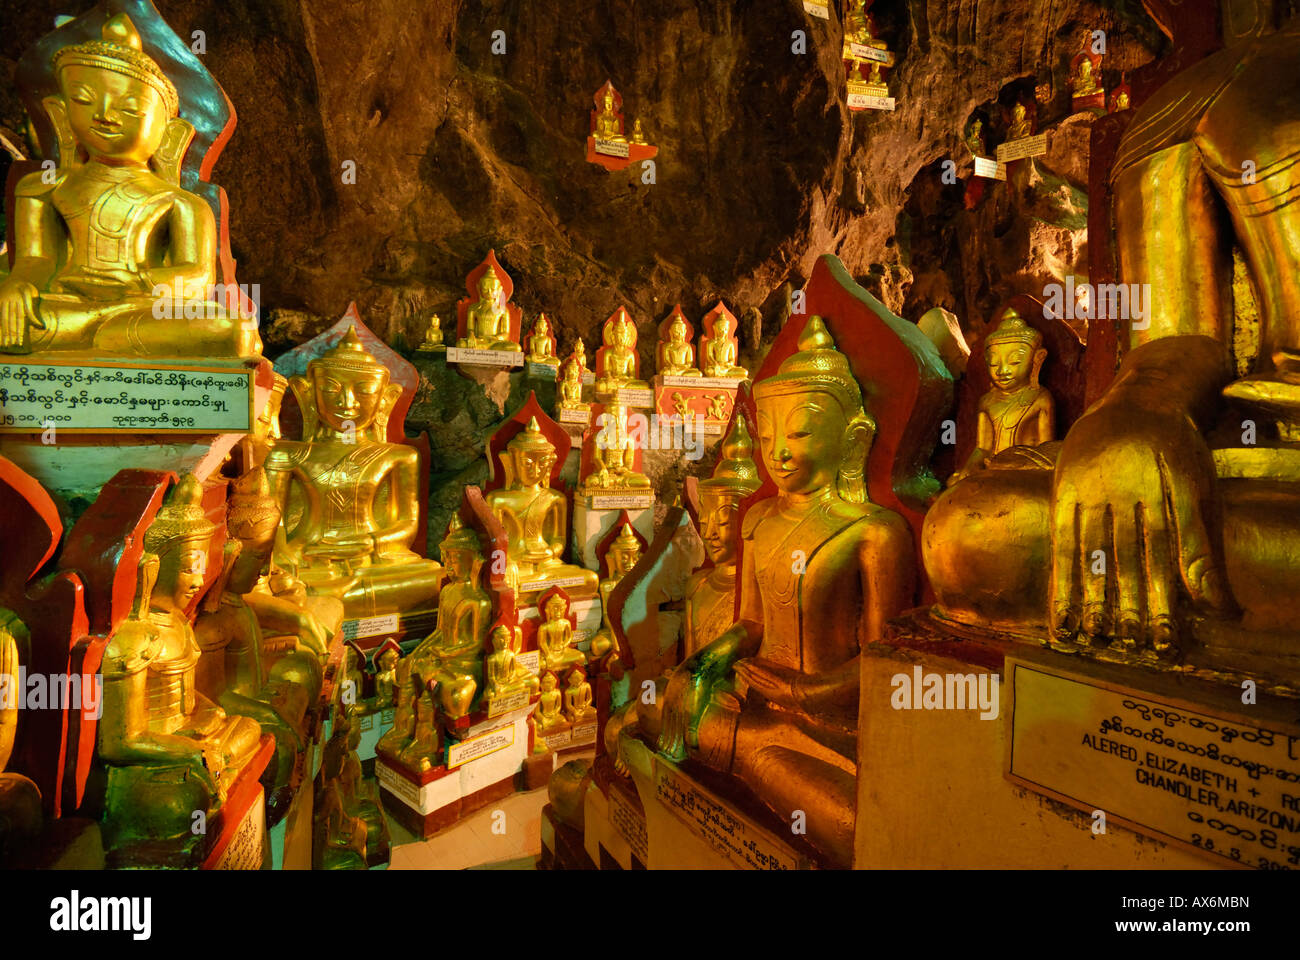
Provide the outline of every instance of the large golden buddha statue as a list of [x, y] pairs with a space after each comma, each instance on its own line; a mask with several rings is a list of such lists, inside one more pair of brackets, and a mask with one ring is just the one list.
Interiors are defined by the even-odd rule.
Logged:
[[546, 582], [561, 578], [582, 577], [586, 591], [594, 591], [597, 579], [594, 572], [563, 562], [562, 558], [568, 539], [568, 504], [564, 495], [549, 486], [556, 457], [555, 447], [540, 430], [535, 417], [506, 444], [500, 456], [505, 486], [488, 494], [485, 501], [503, 525], [508, 539], [508, 581], [523, 593], [534, 590]]
[[[959, 622], [1032, 633], [1067, 646], [1109, 645], [1116, 650], [1172, 655], [1189, 649], [1189, 629], [1205, 644], [1225, 643], [1237, 663], [1257, 654], [1272, 657], [1295, 649], [1293, 598], [1300, 590], [1300, 474], [1294, 428], [1300, 408], [1300, 382], [1293, 363], [1300, 343], [1300, 203], [1300, 100], [1278, 89], [1277, 80], [1300, 60], [1300, 24], [1293, 20], [1278, 33], [1240, 38], [1171, 79], [1138, 109], [1117, 150], [1111, 177], [1120, 281], [1151, 285], [1149, 316], [1130, 326], [1130, 348], [1106, 393], [1070, 428], [1054, 461], [999, 463], [954, 485], [930, 508], [923, 537], [924, 557], [942, 616]], [[1254, 309], [1233, 286], [1233, 244], [1240, 248], [1258, 301], [1258, 350], [1235, 358], [1255, 372], [1233, 382], [1234, 326]], [[1240, 158], [1252, 158], [1254, 177], [1244, 178]], [[1214, 447], [1207, 437], [1217, 422], [1222, 428]], [[1234, 414], [1224, 398], [1242, 405]]]
[[638, 726], [670, 759], [690, 758], [740, 779], [786, 823], [796, 810], [806, 811], [808, 837], [832, 864], [847, 866], [851, 862], [855, 815], [857, 716], [861, 649], [881, 638], [884, 623], [910, 605], [915, 584], [911, 531], [902, 517], [869, 501], [863, 473], [875, 426], [864, 411], [860, 387], [819, 316], [808, 319], [796, 352], [782, 363], [778, 373], [755, 384], [762, 455], [779, 493], [750, 507], [742, 519], [743, 563], [739, 619], [659, 681], [654, 704], [637, 700]]
[[511, 319], [506, 305], [505, 290], [496, 271], [489, 266], [478, 280], [478, 300], [469, 306], [466, 316], [467, 336], [459, 340], [457, 345], [462, 348], [519, 351], [521, 346], [511, 339]]
[[195, 672], [201, 652], [186, 612], [203, 586], [208, 546], [216, 530], [200, 506], [202, 487], [192, 475], [184, 476], [146, 530], [134, 609], [110, 639], [103, 658], [103, 714], [98, 725], [98, 758], [107, 768], [104, 833], [108, 850], [136, 842], [189, 840], [194, 811], [204, 811], [210, 819], [226, 798], [228, 788], [258, 750], [262, 734], [259, 723], [245, 716], [231, 716], [197, 690]]
[[711, 477], [699, 484], [699, 510], [700, 534], [711, 564], [692, 573], [686, 584], [683, 659], [688, 658], [707, 643], [723, 633], [734, 621], [734, 606], [737, 577], [736, 560], [737, 534], [735, 521], [741, 502], [756, 491], [760, 484], [757, 468], [752, 458], [752, 442], [744, 415], [738, 415], [722, 444], [719, 461]]
[[300, 577], [310, 592], [341, 598], [349, 618], [433, 608], [444, 572], [437, 562], [418, 556], [410, 547], [418, 530], [419, 506], [418, 456], [414, 448], [386, 441], [388, 417], [402, 389], [390, 382], [389, 370], [369, 352], [351, 327], [334, 348], [308, 364], [307, 375], [290, 381], [303, 413], [303, 440], [279, 440], [264, 464], [272, 491], [281, 504], [284, 521], [274, 555], [275, 563]]
[[[9, 222], [15, 257], [11, 273], [0, 282], [0, 353], [83, 351], [102, 357], [256, 357], [262, 350], [255, 323], [227, 313], [223, 305], [210, 301], [216, 281], [218, 231], [213, 212], [204, 199], [179, 187], [179, 167], [195, 129], [178, 115], [178, 90], [155, 60], [143, 51], [140, 36], [128, 15], [118, 14], [105, 23], [101, 39], [63, 47], [53, 59], [60, 92], [44, 101], [59, 142], [59, 166], [51, 179], [43, 169], [19, 179]], [[183, 319], [154, 313], [161, 297], [182, 300]]]

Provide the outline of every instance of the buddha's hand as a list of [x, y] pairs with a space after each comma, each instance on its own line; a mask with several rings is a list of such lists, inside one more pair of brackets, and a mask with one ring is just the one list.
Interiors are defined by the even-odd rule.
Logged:
[[1223, 612], [1232, 607], [1221, 555], [1206, 521], [1217, 523], [1215, 471], [1210, 451], [1189, 414], [1175, 403], [1155, 403], [1150, 394], [1137, 393], [1115, 402], [1102, 402], [1078, 420], [1065, 439], [1054, 477], [1052, 500], [1052, 569], [1049, 604], [1052, 629], [1061, 637], [1114, 638], [1135, 649], [1150, 646], [1163, 655], [1177, 652], [1176, 593], [1180, 581], [1194, 603]]
[[696, 655], [669, 671], [663, 695], [662, 722], [657, 747], [662, 754], [676, 760], [683, 760], [687, 757], [688, 734], [701, 715], [709, 700], [713, 682], [713, 673], [706, 659]]
[[746, 658], [738, 661], [733, 665], [736, 678], [743, 681], [751, 691], [759, 693], [767, 700], [783, 707], [803, 710], [798, 694], [798, 683], [802, 675], [796, 671], [759, 658]]
[[0, 348], [22, 347], [26, 344], [28, 324], [43, 330], [44, 325], [38, 317], [35, 307], [39, 292], [33, 284], [19, 277], [12, 276], [0, 283]]

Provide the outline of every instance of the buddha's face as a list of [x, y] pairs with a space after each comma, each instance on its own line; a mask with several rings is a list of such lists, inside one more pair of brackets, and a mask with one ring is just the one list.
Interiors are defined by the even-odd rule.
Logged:
[[583, 678], [580, 672], [576, 670], [569, 674], [568, 681], [569, 688], [576, 690], [583, 682]]
[[1034, 356], [1034, 351], [1029, 343], [1015, 341], [989, 344], [985, 352], [987, 366], [990, 377], [995, 385], [1001, 390], [1006, 391], [1022, 386], [1029, 382]]
[[633, 568], [640, 558], [641, 551], [639, 545], [633, 546], [627, 546], [615, 545], [610, 548], [608, 555], [609, 564], [612, 577], [621, 578]]
[[553, 621], [562, 619], [565, 611], [565, 604], [562, 598], [557, 595], [548, 600], [545, 606], [545, 610], [547, 619]]
[[607, 114], [613, 112], [614, 102], [614, 97], [612, 91], [606, 90], [604, 97], [604, 109]]
[[779, 489], [785, 494], [811, 494], [833, 484], [844, 461], [847, 422], [839, 403], [832, 395], [821, 391], [809, 391], [762, 398], [757, 403], [761, 452], [768, 470]]
[[478, 288], [481, 300], [495, 305], [499, 302], [503, 289], [499, 279], [493, 270], [487, 270], [479, 281]]
[[153, 605], [162, 609], [180, 612], [186, 610], [204, 586], [207, 557], [207, 544], [197, 539], [183, 541], [170, 549], [160, 558], [159, 574], [151, 596]]
[[733, 534], [735, 521], [740, 501], [733, 495], [720, 491], [712, 491], [704, 487], [701, 491], [701, 534], [709, 559], [717, 565], [733, 559], [735, 542]]
[[548, 321], [544, 318], [539, 318], [535, 327], [535, 335], [544, 338], [549, 337], [550, 329]]
[[393, 669], [398, 659], [398, 655], [396, 651], [389, 649], [380, 655], [378, 665], [380, 670], [386, 672]]
[[510, 632], [508, 628], [504, 626], [498, 626], [493, 631], [491, 637], [492, 646], [495, 652], [500, 653], [504, 652], [510, 645]]
[[1128, 109], [1130, 102], [1128, 92], [1122, 92], [1118, 95], [1117, 102], [1118, 109], [1123, 110]]
[[113, 71], [82, 65], [70, 65], [60, 70], [60, 87], [68, 108], [69, 121], [76, 139], [93, 156], [145, 163], [155, 154], [165, 134], [168, 112], [161, 95], [147, 83]]
[[633, 346], [635, 342], [636, 336], [635, 326], [625, 317], [619, 326], [618, 335], [618, 343], [625, 348], [629, 348]]
[[682, 320], [676, 320], [670, 327], [670, 341], [676, 345], [680, 345], [684, 344], [686, 336], [686, 325]]
[[722, 340], [726, 338], [730, 331], [730, 323], [728, 318], [724, 315], [719, 315], [714, 323], [713, 329], [715, 339]]
[[317, 409], [321, 420], [332, 429], [340, 432], [362, 430], [371, 424], [378, 413], [388, 379], [387, 372], [375, 373], [314, 365], [313, 371]]
[[461, 549], [443, 549], [443, 562], [452, 580], [462, 581], [467, 579], [472, 566], [472, 558], [469, 551]]
[[530, 486], [545, 482], [549, 478], [555, 459], [554, 452], [545, 450], [516, 450], [513, 459], [515, 469], [518, 480], [523, 485]]
[[242, 545], [226, 589], [241, 593], [251, 591], [271, 553], [280, 515], [278, 509], [256, 510], [265, 501], [251, 501], [247, 511], [241, 510], [237, 516], [233, 508], [238, 501], [232, 497], [232, 510], [228, 520], [228, 535]]
[[548, 692], [554, 691], [557, 685], [557, 679], [553, 673], [547, 673], [542, 679], [541, 683], [542, 689]]

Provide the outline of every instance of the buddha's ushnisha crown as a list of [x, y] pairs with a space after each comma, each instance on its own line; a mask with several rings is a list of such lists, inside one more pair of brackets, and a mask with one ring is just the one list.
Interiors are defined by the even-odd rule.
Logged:
[[179, 102], [177, 89], [155, 60], [144, 52], [140, 35], [130, 18], [124, 13], [110, 18], [102, 28], [102, 40], [93, 40], [65, 47], [55, 53], [52, 62], [56, 74], [64, 67], [77, 65], [109, 70], [148, 84], [162, 97], [170, 117], [178, 116]]
[[829, 392], [838, 399], [848, 415], [862, 410], [862, 397], [859, 385], [853, 374], [846, 356], [838, 350], [821, 317], [813, 314], [808, 320], [798, 342], [799, 350], [783, 361], [777, 374], [755, 383], [754, 394], [756, 399], [817, 390]]
[[176, 545], [183, 542], [210, 540], [218, 526], [208, 519], [202, 507], [202, 486], [193, 474], [185, 474], [171, 491], [166, 500], [145, 533], [144, 546], [146, 551], [160, 556]]
[[335, 346], [310, 362], [309, 368], [319, 367], [340, 369], [371, 373], [388, 377], [388, 370], [366, 347], [357, 334], [355, 326], [350, 326], [348, 330]]
[[986, 347], [995, 343], [1014, 342], [1024, 343], [1036, 349], [1042, 344], [1042, 333], [1025, 323], [1018, 312], [1013, 309], [1008, 309], [1003, 313], [1000, 323], [987, 337], [985, 341]]
[[517, 432], [506, 445], [507, 450], [528, 452], [537, 451], [554, 451], [554, 446], [541, 430], [535, 416], [532, 416], [524, 430]]

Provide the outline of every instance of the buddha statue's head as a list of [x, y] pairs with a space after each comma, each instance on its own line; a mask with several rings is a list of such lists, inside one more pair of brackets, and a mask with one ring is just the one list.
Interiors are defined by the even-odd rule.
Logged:
[[472, 529], [465, 527], [458, 515], [453, 514], [446, 535], [440, 544], [440, 553], [443, 564], [452, 580], [464, 582], [473, 582], [477, 580], [477, 568], [482, 560], [482, 547], [478, 536]]
[[499, 624], [491, 630], [490, 639], [493, 651], [499, 654], [512, 648], [512, 631], [506, 624]]
[[480, 278], [477, 285], [480, 301], [497, 306], [502, 302], [504, 294], [504, 288], [500, 279], [495, 270], [488, 267]]
[[355, 327], [351, 327], [333, 348], [308, 364], [308, 374], [311, 380], [317, 416], [327, 428], [335, 432], [359, 434], [368, 429], [385, 410], [390, 376], [388, 369], [368, 351], [357, 335]]
[[178, 114], [178, 92], [157, 63], [143, 51], [140, 35], [127, 14], [118, 14], [104, 23], [102, 38], [64, 47], [54, 55], [53, 64], [72, 131], [78, 141], [91, 156], [145, 165], [160, 148], [169, 120]]
[[603, 98], [603, 106], [605, 114], [612, 114], [614, 111], [614, 103], [615, 101], [613, 88], [607, 85], [605, 91]]
[[1130, 98], [1127, 90], [1121, 90], [1117, 96], [1116, 101], [1116, 106], [1118, 110], [1127, 110], [1130, 106]]
[[534, 336], [546, 337], [550, 337], [550, 324], [548, 318], [543, 314], [539, 314], [533, 330]]
[[210, 543], [217, 528], [207, 517], [201, 504], [202, 490], [200, 482], [190, 473], [180, 479], [147, 529], [144, 538], [144, 551], [158, 558], [157, 580], [153, 584], [150, 601], [151, 607], [167, 612], [184, 613], [204, 587]]
[[551, 671], [547, 671], [541, 678], [541, 686], [542, 690], [549, 693], [554, 691], [558, 684], [558, 679], [555, 673]]
[[865, 413], [860, 388], [844, 355], [838, 350], [821, 317], [810, 316], [798, 342], [799, 350], [781, 363], [778, 373], [755, 384], [761, 449], [769, 473], [783, 494], [800, 496], [817, 494], [829, 488], [849, 502], [866, 502], [865, 465], [875, 431], [874, 421]]
[[618, 535], [607, 549], [605, 562], [611, 579], [619, 579], [626, 575], [641, 558], [641, 544], [634, 533], [630, 524], [624, 523], [621, 527]]
[[719, 340], [725, 340], [728, 336], [730, 332], [730, 317], [725, 313], [719, 313], [714, 320], [712, 329], [713, 333], [713, 338]]
[[507, 487], [518, 485], [526, 486], [549, 485], [550, 475], [556, 460], [555, 447], [542, 432], [535, 417], [530, 418], [528, 424], [507, 443], [501, 459], [506, 474], [504, 483]]
[[567, 605], [563, 596], [555, 592], [546, 600], [543, 608], [547, 620], [551, 621], [563, 619], [566, 615]]
[[270, 556], [281, 513], [279, 502], [271, 493], [265, 471], [260, 466], [232, 482], [227, 515], [227, 530], [230, 537], [241, 546], [225, 585], [226, 590], [241, 594], [246, 593], [253, 589]]
[[1025, 105], [1021, 102], [1017, 102], [1013, 107], [1013, 120], [1018, 123], [1022, 122], [1026, 119], [1027, 109]]
[[586, 676], [584, 671], [578, 668], [575, 668], [567, 675], [568, 685], [571, 689], [578, 689], [586, 680]]
[[397, 662], [400, 658], [400, 650], [390, 646], [386, 646], [380, 653], [376, 659], [376, 673], [385, 673], [393, 670]]
[[1042, 333], [1027, 325], [1015, 309], [1006, 309], [998, 326], [986, 337], [984, 352], [989, 375], [996, 388], [1003, 392], [1010, 392], [1032, 384], [1036, 385], [1039, 371], [1047, 353], [1042, 347]]
[[687, 326], [685, 321], [679, 315], [670, 325], [669, 331], [670, 341], [675, 345], [681, 345], [685, 343], [687, 335]]
[[734, 524], [740, 504], [761, 486], [757, 469], [753, 459], [753, 445], [744, 416], [737, 416], [728, 434], [723, 441], [720, 458], [712, 476], [699, 484], [701, 534], [709, 559], [716, 565], [733, 559], [735, 548]]
[[1087, 81], [1091, 79], [1093, 66], [1090, 58], [1084, 55], [1079, 63], [1079, 68], [1078, 73], [1080, 81]]

